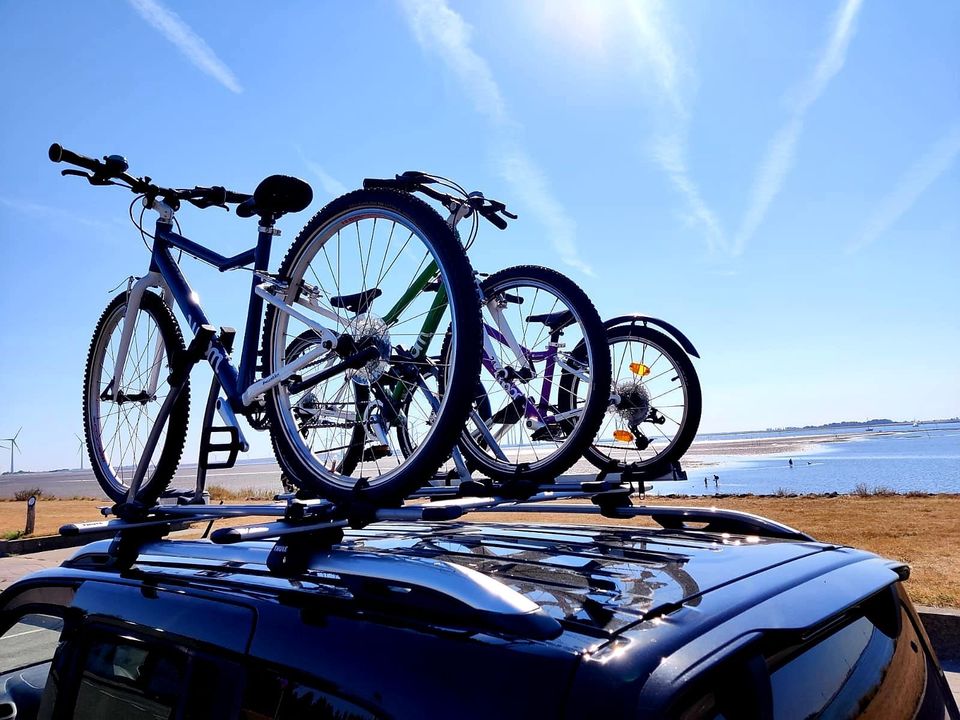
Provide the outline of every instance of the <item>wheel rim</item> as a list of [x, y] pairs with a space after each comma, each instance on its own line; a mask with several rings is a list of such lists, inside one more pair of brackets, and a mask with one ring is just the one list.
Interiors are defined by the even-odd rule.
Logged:
[[[302, 461], [314, 474], [341, 489], [355, 488], [362, 477], [371, 488], [388, 482], [398, 474], [403, 463], [416, 457], [420, 445], [407, 455], [401, 451], [398, 433], [402, 423], [426, 424], [427, 418], [422, 413], [406, 415], [403, 400], [416, 385], [417, 372], [409, 372], [411, 368], [425, 369], [426, 358], [439, 352], [436, 334], [418, 358], [400, 357], [398, 351], [411, 351], [435, 296], [433, 292], [420, 292], [400, 313], [391, 313], [410, 285], [432, 262], [441, 268], [435, 275], [441, 286], [449, 291], [451, 280], [423, 232], [404, 216], [387, 209], [374, 206], [350, 210], [320, 228], [291, 267], [287, 302], [291, 302], [305, 284], [320, 291], [317, 295], [320, 305], [341, 319], [318, 318], [322, 324], [340, 334], [361, 331], [359, 341], [378, 347], [381, 357], [359, 370], [342, 373], [303, 392], [291, 393], [286, 385], [277, 387], [276, 398], [281, 428]], [[273, 368], [278, 367], [284, 347], [308, 326], [285, 313], [278, 313], [272, 349]], [[360, 313], [332, 306], [331, 298], [373, 290], [381, 291]], [[340, 360], [331, 350], [300, 372], [305, 377]], [[446, 305], [435, 320], [440, 328], [456, 323], [448, 291]], [[304, 401], [311, 392], [315, 400], [313, 419], [305, 422]], [[392, 358], [382, 357], [385, 346], [390, 348]], [[395, 412], [398, 416], [390, 423], [386, 418]], [[437, 397], [442, 411], [445, 398]], [[428, 437], [429, 429], [416, 434]]]
[[[467, 441], [472, 455], [499, 472], [509, 472], [521, 464], [534, 472], [555, 461], [578, 420], [576, 413], [565, 422], [540, 424], [545, 420], [557, 415], [559, 407], [572, 407], [577, 412], [588, 404], [591, 396], [591, 384], [584, 381], [565, 389], [559, 384], [560, 366], [553, 370], [547, 392], [547, 402], [543, 402], [544, 375], [548, 373], [548, 359], [539, 359], [549, 351], [550, 332], [545, 324], [525, 320], [530, 316], [570, 311], [574, 321], [565, 328], [559, 340], [565, 347], [557, 351], [567, 364], [573, 361], [570, 351], [584, 340], [584, 321], [572, 302], [561, 290], [537, 278], [512, 278], [484, 288], [487, 298], [501, 296], [501, 309], [521, 348], [529, 351], [533, 361], [533, 376], [528, 380], [513, 380], [514, 386], [522, 390], [526, 398], [511, 397], [507, 389], [495, 379], [496, 365], [485, 358], [480, 380], [490, 409], [486, 424], [506, 461], [489, 444], [489, 436], [480, 433], [475, 416], [467, 425], [472, 439]], [[489, 330], [499, 332], [491, 308], [486, 304], [483, 309], [484, 330], [502, 366], [517, 371], [525, 365], [508, 343]], [[516, 422], [505, 422], [514, 418], [526, 404], [527, 396], [536, 407], [536, 414], [527, 408]], [[594, 364], [593, 350], [584, 342], [587, 352], [585, 374]], [[575, 397], [565, 398], [567, 404], [561, 401], [560, 393], [574, 393]]]
[[[120, 403], [101, 399], [101, 395], [108, 387], [113, 377], [126, 307], [119, 304], [115, 311], [105, 320], [94, 355], [88, 389], [88, 439], [99, 474], [119, 493], [125, 493], [133, 479], [147, 440], [169, 390], [166, 380], [169, 352], [158, 322], [152, 311], [143, 308], [137, 313], [120, 387], [133, 394], [147, 388], [151, 374], [158, 368], [159, 374], [156, 395], [144, 402], [135, 401]], [[165, 424], [153, 453], [142, 486], [149, 485], [164, 449], [169, 423], [169, 419]], [[159, 338], [161, 351], [156, 353]]]
[[[666, 350], [650, 338], [624, 336], [610, 339], [610, 348], [612, 363], [611, 393], [620, 396], [620, 403], [608, 409], [593, 447], [594, 451], [611, 461], [623, 465], [646, 466], [668, 454], [678, 443], [689, 412], [689, 392], [684, 374]], [[635, 435], [630, 427], [632, 420], [650, 441], [650, 445], [644, 450], [637, 449], [635, 442], [616, 439], [614, 433], [620, 431]], [[663, 419], [662, 423], [649, 421], [651, 408]]]

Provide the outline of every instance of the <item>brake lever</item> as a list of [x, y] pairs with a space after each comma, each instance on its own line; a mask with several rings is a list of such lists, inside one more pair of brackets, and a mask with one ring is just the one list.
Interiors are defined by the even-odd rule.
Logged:
[[394, 177], [399, 181], [405, 182], [426, 183], [435, 183], [436, 181], [429, 175], [420, 171], [406, 171]]
[[515, 220], [519, 217], [516, 214], [509, 212], [506, 208], [505, 204], [499, 201], [491, 200], [487, 200], [489, 207], [493, 212], [500, 213], [511, 219]]
[[65, 169], [61, 171], [61, 176], [77, 176], [82, 177], [91, 181], [93, 176], [83, 171], [72, 169]]

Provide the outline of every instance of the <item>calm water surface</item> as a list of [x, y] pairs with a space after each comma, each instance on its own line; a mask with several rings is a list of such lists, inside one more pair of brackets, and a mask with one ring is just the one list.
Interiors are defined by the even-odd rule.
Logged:
[[[704, 458], [714, 464], [709, 467], [688, 469], [689, 481], [656, 483], [653, 493], [679, 493], [695, 494], [736, 493], [774, 494], [780, 489], [794, 493], [852, 492], [859, 483], [871, 488], [884, 487], [900, 492], [915, 490], [934, 493], [960, 493], [960, 423], [937, 424], [876, 426], [871, 432], [861, 427], [698, 436], [702, 440], [721, 440], [844, 434], [855, 434], [851, 441], [814, 445], [810, 452], [752, 457], [717, 455]], [[714, 484], [713, 474], [719, 475], [718, 487]], [[704, 488], [704, 476], [709, 477], [708, 486]], [[793, 468], [787, 463], [793, 459]]]

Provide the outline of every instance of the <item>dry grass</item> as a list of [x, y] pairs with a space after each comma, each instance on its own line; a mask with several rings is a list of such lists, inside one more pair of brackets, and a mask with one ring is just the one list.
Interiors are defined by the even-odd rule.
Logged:
[[[960, 495], [891, 495], [871, 493], [863, 496], [855, 495], [832, 497], [731, 497], [718, 500], [694, 498], [650, 498], [649, 503], [666, 505], [717, 506], [762, 515], [802, 530], [822, 541], [863, 548], [885, 557], [909, 563], [913, 570], [908, 589], [917, 603], [960, 608]], [[110, 503], [103, 500], [51, 500], [41, 497], [37, 504], [35, 535], [54, 534], [64, 523], [103, 519], [97, 508]], [[594, 523], [608, 524], [612, 521], [596, 516], [571, 516], [567, 514], [510, 514], [485, 513], [473, 515], [469, 519], [509, 522]], [[26, 511], [25, 502], [0, 502], [0, 535], [23, 529]], [[226, 500], [247, 499], [245, 492], [224, 494]], [[252, 492], [250, 498], [261, 501], [267, 498]]]
[[[871, 494], [866, 496], [725, 498], [721, 500], [690, 498], [677, 499], [649, 498], [649, 504], [705, 507], [716, 506], [765, 516], [803, 531], [821, 541], [862, 548], [888, 558], [907, 562], [912, 570], [908, 589], [914, 601], [920, 604], [960, 608], [960, 495], [899, 495]], [[576, 516], [576, 520], [565, 514], [507, 514], [485, 513], [472, 517], [483, 520], [571, 523], [589, 522], [609, 524], [609, 520], [596, 516]]]

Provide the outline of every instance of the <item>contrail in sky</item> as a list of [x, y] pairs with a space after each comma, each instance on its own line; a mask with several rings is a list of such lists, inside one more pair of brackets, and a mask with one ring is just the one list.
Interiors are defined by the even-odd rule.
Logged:
[[551, 244], [564, 263], [589, 275], [594, 274], [590, 266], [581, 259], [577, 249], [575, 223], [549, 189], [547, 179], [525, 150], [509, 137], [519, 126], [510, 116], [501, 91], [486, 60], [475, 51], [471, 44], [471, 29], [461, 16], [447, 5], [446, 0], [404, 0], [402, 6], [418, 43], [425, 49], [438, 55], [459, 81], [477, 111], [488, 119], [501, 135], [501, 144], [508, 148], [500, 157], [501, 174], [549, 232]]
[[303, 161], [308, 168], [318, 179], [325, 193], [332, 197], [338, 197], [347, 193], [349, 189], [346, 185], [332, 176], [319, 164], [300, 153]]
[[627, 2], [625, 16], [634, 41], [632, 48], [643, 56], [657, 87], [657, 92], [664, 106], [662, 124], [671, 128], [655, 139], [652, 154], [655, 161], [667, 175], [674, 187], [683, 197], [689, 207], [691, 221], [705, 230], [708, 247], [711, 251], [727, 247], [720, 221], [703, 197], [688, 168], [687, 157], [686, 129], [690, 120], [690, 112], [681, 87], [683, 78], [691, 73], [691, 69], [684, 63], [663, 26], [663, 6], [658, 2], [641, 2], [631, 0]]
[[848, 47], [855, 30], [855, 21], [863, 0], [846, 0], [834, 18], [828, 43], [812, 73], [794, 96], [792, 115], [771, 141], [757, 174], [751, 194], [751, 201], [733, 245], [733, 254], [740, 255], [763, 221], [770, 206], [780, 191], [786, 176], [793, 164], [799, 139], [802, 133], [807, 112], [824, 91], [831, 80], [843, 68]]
[[900, 179], [893, 191], [882, 200], [876, 214], [871, 218], [858, 238], [847, 247], [847, 253], [854, 253], [871, 244], [879, 238], [907, 212], [926, 189], [946, 172], [960, 155], [960, 122], [958, 122], [919, 159], [908, 170]]
[[172, 43], [197, 67], [234, 93], [242, 93], [242, 88], [237, 79], [227, 66], [220, 60], [206, 42], [199, 36], [174, 12], [163, 5], [157, 0], [128, 0], [134, 9], [152, 26]]

